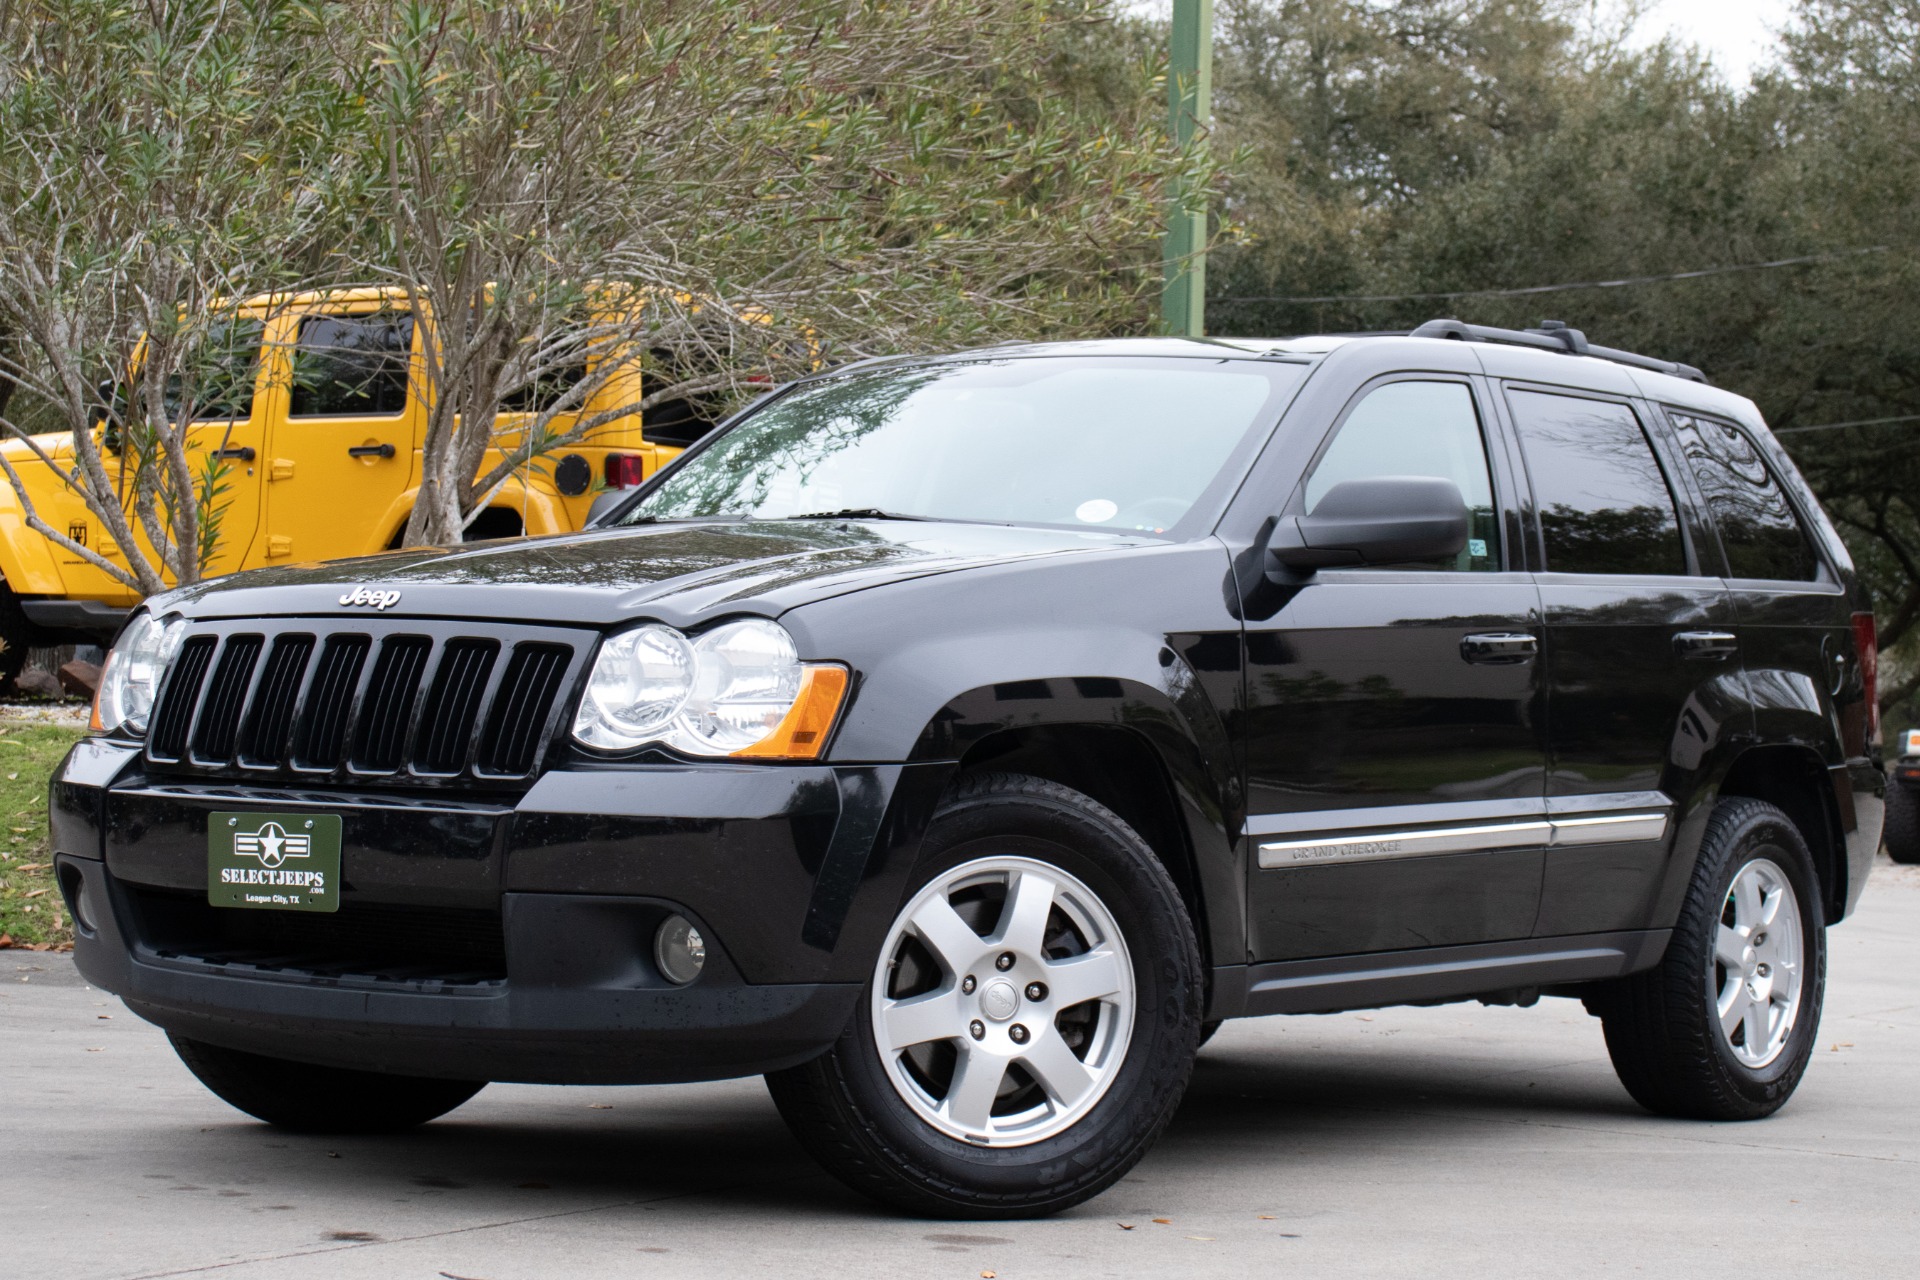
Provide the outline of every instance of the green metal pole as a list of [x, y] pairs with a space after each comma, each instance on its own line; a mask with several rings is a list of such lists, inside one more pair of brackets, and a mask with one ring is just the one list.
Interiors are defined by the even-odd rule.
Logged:
[[[1172, 0], [1168, 80], [1170, 127], [1176, 141], [1184, 147], [1208, 125], [1210, 116], [1213, 0]], [[1184, 189], [1173, 190], [1164, 245], [1163, 327], [1168, 334], [1198, 337], [1204, 335], [1205, 253], [1208, 226], [1206, 213], [1183, 211]]]

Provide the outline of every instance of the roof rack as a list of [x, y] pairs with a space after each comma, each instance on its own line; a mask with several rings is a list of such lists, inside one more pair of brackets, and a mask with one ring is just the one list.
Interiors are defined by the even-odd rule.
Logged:
[[1597, 358], [1706, 384], [1708, 380], [1702, 372], [1693, 366], [1589, 344], [1584, 333], [1556, 320], [1544, 320], [1538, 328], [1514, 330], [1468, 324], [1455, 319], [1434, 319], [1414, 328], [1409, 336], [1500, 343]]

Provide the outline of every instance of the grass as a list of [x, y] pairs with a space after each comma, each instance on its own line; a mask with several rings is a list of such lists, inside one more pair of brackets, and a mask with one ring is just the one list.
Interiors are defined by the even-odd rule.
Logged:
[[69, 947], [72, 932], [52, 872], [47, 823], [47, 787], [50, 774], [74, 742], [85, 734], [81, 729], [58, 725], [0, 721], [0, 826], [0, 944], [10, 939], [11, 945]]

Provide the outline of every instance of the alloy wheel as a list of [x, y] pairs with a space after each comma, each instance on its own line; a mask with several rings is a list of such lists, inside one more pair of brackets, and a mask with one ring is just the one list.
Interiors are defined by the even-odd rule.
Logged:
[[1731, 881], [1723, 906], [1708, 975], [1721, 1035], [1739, 1062], [1750, 1069], [1765, 1068], [1781, 1054], [1798, 1019], [1804, 968], [1804, 951], [1799, 903], [1786, 873], [1769, 858], [1754, 858], [1739, 869]]
[[950, 869], [925, 887], [903, 908], [886, 941], [872, 987], [872, 1026], [878, 1052], [894, 1088], [920, 1120], [949, 1136], [976, 1146], [1011, 1147], [1042, 1141], [1071, 1127], [1094, 1107], [1112, 1083], [1126, 1055], [1136, 1009], [1131, 960], [1114, 916], [1085, 884], [1058, 868], [1026, 857], [988, 857]]

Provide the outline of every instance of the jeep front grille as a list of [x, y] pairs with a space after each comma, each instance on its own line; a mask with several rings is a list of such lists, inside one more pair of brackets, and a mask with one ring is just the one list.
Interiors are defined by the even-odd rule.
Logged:
[[216, 773], [232, 777], [403, 781], [454, 778], [510, 783], [532, 775], [555, 731], [560, 699], [589, 644], [582, 635], [552, 628], [501, 627], [484, 636], [447, 634], [444, 623], [384, 619], [337, 631], [321, 622], [270, 635], [244, 621], [199, 624], [180, 649], [154, 712], [145, 757], [160, 772]]

